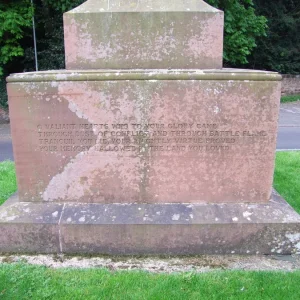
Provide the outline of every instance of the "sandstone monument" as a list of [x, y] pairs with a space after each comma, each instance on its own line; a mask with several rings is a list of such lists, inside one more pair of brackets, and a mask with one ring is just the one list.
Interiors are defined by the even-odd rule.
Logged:
[[64, 15], [66, 70], [13, 74], [7, 80], [13, 141], [18, 183], [18, 195], [0, 210], [0, 252], [147, 254], [249, 254], [292, 253], [300, 250], [300, 216], [278, 195], [272, 189], [280, 97], [281, 75], [272, 72], [229, 69], [222, 69], [223, 35], [223, 13], [200, 0], [147, 1], [90, 0]]

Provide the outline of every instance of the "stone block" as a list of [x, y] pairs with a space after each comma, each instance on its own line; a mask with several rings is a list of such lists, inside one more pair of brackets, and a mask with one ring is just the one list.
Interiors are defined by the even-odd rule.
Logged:
[[32, 253], [99, 254], [124, 255], [156, 255], [160, 254], [169, 255], [233, 254], [291, 254], [300, 252], [300, 216], [278, 195], [274, 191], [271, 201], [265, 204], [120, 204], [107, 204], [69, 203], [63, 204], [14, 203], [0, 209], [0, 252]]
[[53, 203], [49, 204], [24, 203], [20, 202], [17, 194], [7, 201], [6, 205], [0, 207], [0, 253], [58, 253], [61, 251], [59, 237], [59, 220], [62, 212], [63, 204], [57, 204]]
[[199, 0], [191, 0], [183, 1], [179, 0], [165, 1], [136, 1], [138, 2], [113, 0], [108, 1], [91, 0], [64, 14], [65, 47], [66, 55], [66, 68], [70, 70], [83, 69], [143, 69], [148, 68], [155, 69], [159, 68], [163, 69], [178, 69], [182, 68], [205, 69], [222, 68], [223, 54], [223, 12], [216, 9]]

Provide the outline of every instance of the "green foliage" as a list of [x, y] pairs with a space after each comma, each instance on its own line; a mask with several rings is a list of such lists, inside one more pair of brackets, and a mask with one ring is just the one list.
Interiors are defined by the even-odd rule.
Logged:
[[24, 55], [24, 50], [22, 46], [21, 41], [24, 36], [24, 28], [32, 26], [32, 16], [33, 10], [30, 4], [30, 0], [25, 0], [3, 1], [0, 2], [0, 65], [0, 75], [3, 75], [3, 68], [11, 61], [16, 57]]
[[292, 0], [275, 0], [271, 1], [259, 0], [254, 0], [258, 13], [262, 14], [268, 18], [268, 29], [266, 38], [259, 38], [257, 42], [258, 46], [250, 59], [251, 67], [256, 68], [273, 70], [281, 73], [292, 74], [300, 73], [300, 1]]
[[247, 57], [248, 57], [256, 46], [256, 38], [266, 35], [267, 19], [263, 16], [256, 15], [252, 0], [207, 0], [208, 3], [224, 11], [225, 15], [225, 27], [224, 50], [224, 59], [227, 64], [234, 66], [248, 63]]
[[86, 1], [87, 0], [44, 0], [44, 5], [48, 5], [48, 7], [55, 10], [63, 13], [64, 12], [76, 7]]
[[8, 108], [7, 107], [7, 94], [6, 85], [6, 81], [4, 76], [0, 76], [0, 107]]
[[[64, 58], [64, 52], [63, 27], [62, 20], [55, 18], [51, 16], [47, 16], [43, 19], [40, 15], [37, 19], [38, 33], [37, 51], [38, 58], [39, 70], [64, 69], [65, 65]], [[31, 43], [25, 50], [24, 68], [28, 71], [35, 71], [35, 64], [34, 59], [35, 59], [33, 46]]]
[[[65, 67], [64, 45], [63, 22], [63, 13], [82, 4], [86, 0], [47, 0], [39, 1], [35, 0], [36, 7], [35, 12], [35, 16], [37, 31], [37, 46], [38, 56], [39, 70], [64, 69]], [[31, 44], [25, 47], [25, 53], [24, 68], [28, 71], [34, 71], [34, 52], [33, 45]]]

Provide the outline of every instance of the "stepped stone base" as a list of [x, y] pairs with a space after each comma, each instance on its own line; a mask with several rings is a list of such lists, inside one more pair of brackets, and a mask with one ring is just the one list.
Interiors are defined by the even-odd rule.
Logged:
[[266, 204], [127, 204], [118, 204], [30, 203], [18, 202], [18, 195], [13, 196], [0, 210], [0, 253], [56, 253], [79, 254], [110, 254], [127, 255], [148, 254], [185, 255], [208, 254], [291, 254], [300, 251], [300, 217], [279, 195], [274, 192], [271, 201]]

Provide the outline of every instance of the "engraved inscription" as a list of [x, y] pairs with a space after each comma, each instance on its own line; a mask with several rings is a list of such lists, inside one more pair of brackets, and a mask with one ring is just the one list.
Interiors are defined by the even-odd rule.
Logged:
[[165, 124], [161, 123], [145, 124], [139, 124], [135, 123], [129, 124], [45, 124], [37, 126], [37, 134], [39, 150], [49, 152], [81, 152], [88, 151], [92, 146], [95, 151], [104, 152], [136, 152], [140, 153], [155, 152], [185, 152], [190, 151], [197, 152], [230, 151], [235, 144], [250, 143], [258, 138], [264, 140], [268, 135], [266, 131], [251, 131], [243, 130], [239, 131], [229, 130], [224, 130], [221, 124], [200, 123], [175, 123]]

